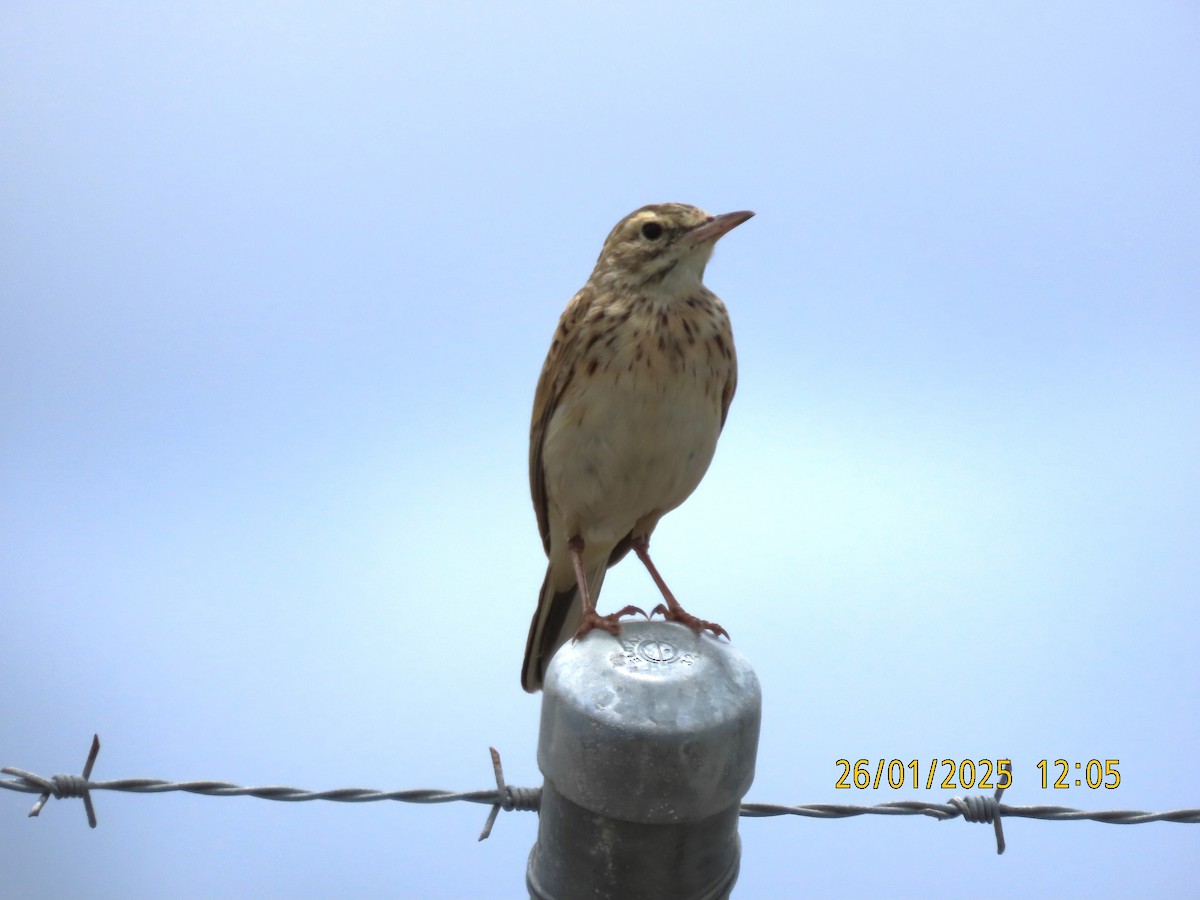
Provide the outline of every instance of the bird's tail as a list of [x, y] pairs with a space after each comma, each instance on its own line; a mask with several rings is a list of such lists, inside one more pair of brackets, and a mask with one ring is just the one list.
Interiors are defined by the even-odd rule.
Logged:
[[[532, 693], [542, 689], [546, 669], [555, 652], [575, 634], [582, 622], [582, 604], [577, 585], [573, 583], [567, 590], [556, 591], [552, 579], [552, 567], [548, 567], [546, 576], [541, 591], [538, 605], [531, 622], [521, 674], [522, 687], [528, 692]], [[598, 597], [604, 576], [603, 568], [589, 585], [593, 602]]]

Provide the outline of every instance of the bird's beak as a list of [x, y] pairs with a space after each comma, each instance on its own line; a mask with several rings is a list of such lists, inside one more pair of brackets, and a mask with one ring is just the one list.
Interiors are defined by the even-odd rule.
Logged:
[[755, 215], [753, 211], [737, 211], [718, 215], [711, 218], [706, 222], [698, 226], [687, 235], [689, 241], [693, 243], [700, 243], [708, 241], [715, 241], [734, 228], [743, 223]]

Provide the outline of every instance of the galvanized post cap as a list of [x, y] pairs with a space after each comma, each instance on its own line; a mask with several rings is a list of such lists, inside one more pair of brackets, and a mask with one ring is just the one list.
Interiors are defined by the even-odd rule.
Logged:
[[680, 624], [656, 620], [625, 622], [618, 637], [599, 630], [561, 648], [551, 662], [545, 679], [538, 761], [545, 778], [565, 797], [596, 814], [641, 823], [679, 823], [699, 820], [738, 804], [752, 783], [761, 716], [761, 686], [747, 660], [725, 640], [697, 633]]

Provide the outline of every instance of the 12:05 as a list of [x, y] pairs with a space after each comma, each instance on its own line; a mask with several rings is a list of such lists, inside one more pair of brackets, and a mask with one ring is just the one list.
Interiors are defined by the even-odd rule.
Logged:
[[[1041, 773], [1041, 788], [1066, 789], [1072, 787], [1079, 787], [1115, 789], [1120, 785], [1121, 778], [1117, 768], [1121, 760], [1115, 759], [1099, 760], [1095, 759], [1089, 760], [1085, 763], [1078, 762], [1072, 763], [1064, 759], [1058, 759], [1051, 761], [1043, 759], [1036, 764]], [[1073, 784], [1069, 777], [1072, 769], [1083, 777], [1074, 779]], [[1059, 769], [1058, 777], [1051, 780], [1053, 769]]]

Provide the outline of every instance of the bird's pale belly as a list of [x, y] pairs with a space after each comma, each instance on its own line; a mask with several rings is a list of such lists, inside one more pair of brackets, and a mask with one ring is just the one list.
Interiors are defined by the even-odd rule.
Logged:
[[612, 544], [624, 537], [640, 520], [661, 515], [682, 503], [695, 489], [711, 462], [720, 430], [720, 401], [689, 373], [678, 373], [655, 386], [624, 373], [606, 388], [564, 397], [548, 426], [543, 457], [546, 462], [547, 493], [556, 508], [550, 514], [570, 534], [580, 534], [586, 542]]

